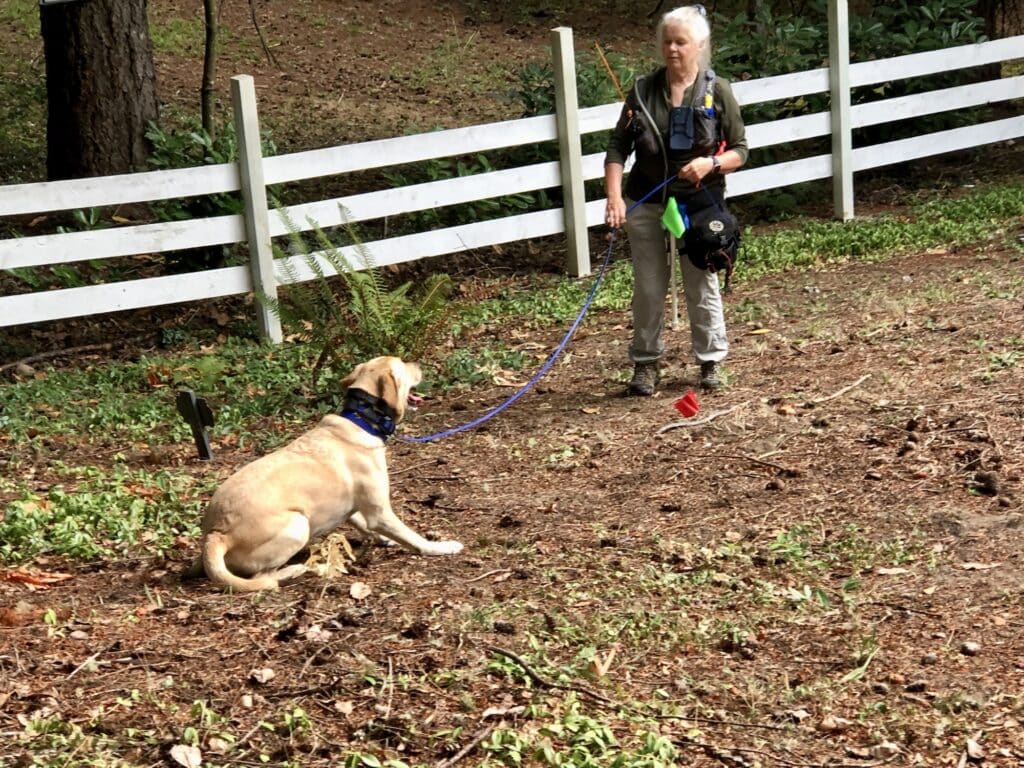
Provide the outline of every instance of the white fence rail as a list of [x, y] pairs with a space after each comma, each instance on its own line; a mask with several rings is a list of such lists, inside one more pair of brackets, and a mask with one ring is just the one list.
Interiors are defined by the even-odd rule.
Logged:
[[[147, 202], [240, 191], [247, 207], [245, 214], [0, 240], [0, 269], [35, 267], [248, 242], [251, 265], [66, 289], [0, 296], [0, 327], [242, 294], [260, 289], [272, 295], [276, 284], [313, 277], [303, 255], [288, 257], [290, 269], [271, 257], [271, 239], [298, 230], [373, 220], [503, 196], [562, 187], [567, 206], [364, 243], [374, 263], [383, 266], [527, 239], [566, 233], [570, 274], [583, 275], [591, 269], [585, 228], [603, 224], [604, 199], [584, 201], [582, 182], [603, 177], [603, 153], [580, 156], [579, 135], [608, 130], [618, 117], [620, 103], [578, 110], [570, 29], [553, 30], [559, 114], [522, 119], [261, 158], [253, 79], [242, 75], [232, 80], [236, 128], [242, 148], [240, 163], [66, 181], [0, 186], [0, 217]], [[853, 129], [1024, 97], [1024, 75], [858, 105], [837, 120], [835, 110], [747, 126], [748, 140], [753, 149], [833, 135], [833, 152], [736, 172], [729, 179], [731, 197], [832, 177], [838, 217], [852, 216], [852, 174], [869, 168], [1024, 137], [1024, 115], [850, 150], [848, 133]], [[832, 104], [849, 103], [849, 88], [1024, 58], [1024, 35], [990, 42], [850, 65], [845, 59], [831, 64], [844, 70], [839, 77], [828, 68], [733, 83], [741, 106], [831, 91]], [[562, 160], [294, 205], [286, 212], [267, 208], [265, 186], [557, 140]], [[264, 336], [280, 341], [278, 320], [258, 304]], [[841, 18], [833, 31], [832, 50], [844, 49], [834, 37], [846, 34]], [[846, 93], [834, 92], [848, 82]]]

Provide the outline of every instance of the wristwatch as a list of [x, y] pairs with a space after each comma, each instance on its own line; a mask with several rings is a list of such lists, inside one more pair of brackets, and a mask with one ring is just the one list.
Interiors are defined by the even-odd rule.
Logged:
[[718, 157], [713, 155], [710, 158], [712, 162], [712, 167], [711, 174], [717, 174], [721, 172], [720, 161]]

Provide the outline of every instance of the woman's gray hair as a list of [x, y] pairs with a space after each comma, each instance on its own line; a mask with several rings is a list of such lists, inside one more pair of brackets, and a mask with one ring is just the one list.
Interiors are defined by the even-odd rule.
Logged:
[[670, 25], [677, 25], [685, 27], [696, 42], [700, 43], [702, 47], [699, 57], [699, 65], [702, 70], [710, 67], [711, 52], [710, 37], [710, 28], [704, 7], [700, 5], [691, 5], [679, 7], [665, 13], [659, 21], [656, 30], [656, 43], [658, 56], [661, 57], [661, 48], [664, 41], [665, 28]]

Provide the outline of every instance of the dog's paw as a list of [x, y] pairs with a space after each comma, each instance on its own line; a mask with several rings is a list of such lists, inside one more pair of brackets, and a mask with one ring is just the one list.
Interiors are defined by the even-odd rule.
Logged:
[[422, 554], [433, 555], [448, 555], [457, 554], [464, 549], [462, 542], [451, 540], [430, 542], [429, 547], [424, 550]]
[[274, 577], [280, 582], [291, 580], [305, 574], [308, 570], [307, 566], [303, 564], [294, 564], [280, 569], [274, 573]]

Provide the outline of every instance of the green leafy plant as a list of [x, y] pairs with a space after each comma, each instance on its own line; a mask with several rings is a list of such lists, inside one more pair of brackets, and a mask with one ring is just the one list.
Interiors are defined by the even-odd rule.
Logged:
[[170, 547], [178, 536], [198, 534], [198, 500], [191, 499], [183, 480], [166, 473], [149, 474], [141, 471], [130, 471], [118, 465], [111, 477], [86, 472], [70, 479], [78, 482], [74, 487], [54, 486], [43, 496], [27, 493], [22, 498], [7, 505], [0, 523], [0, 561], [19, 563], [28, 561], [42, 554], [54, 554], [77, 559], [88, 559], [134, 550], [143, 545], [164, 549]]
[[875, 260], [912, 249], [922, 250], [933, 247], [950, 248], [971, 243], [1011, 240], [1006, 223], [1024, 217], [1024, 190], [1018, 185], [976, 189], [966, 194], [931, 200], [913, 207], [905, 217], [880, 216], [843, 222], [806, 219], [800, 227], [789, 227], [764, 236], [746, 232], [738, 271], [743, 276], [756, 276], [787, 267], [803, 267], [850, 259]]
[[[212, 136], [201, 126], [198, 116], [184, 116], [168, 128], [151, 122], [145, 135], [151, 144], [150, 164], [154, 169], [163, 170], [235, 162], [238, 158], [238, 145], [234, 122], [227, 119]], [[170, 221], [240, 214], [243, 210], [243, 201], [239, 194], [226, 192], [187, 198], [177, 198], [151, 203], [151, 208], [160, 220]], [[215, 268], [230, 262], [239, 249], [232, 246], [211, 246], [168, 254], [166, 258], [170, 272]], [[276, 154], [276, 148], [268, 132], [261, 136], [263, 156]], [[267, 193], [274, 196], [277, 191], [271, 186]]]
[[[523, 65], [516, 73], [516, 84], [511, 94], [522, 106], [524, 116], [552, 114], [555, 110], [554, 72], [549, 57], [544, 63], [532, 62]], [[603, 63], [595, 50], [580, 50], [576, 55], [577, 96], [580, 107], [596, 106], [621, 100], [621, 96]], [[627, 89], [638, 73], [642, 73], [653, 67], [653, 61], [634, 61], [614, 52], [606, 52], [605, 56], [621, 87]]]
[[312, 280], [300, 281], [297, 266], [287, 258], [280, 262], [289, 284], [281, 290], [278, 298], [264, 297], [268, 305], [296, 337], [311, 345], [318, 355], [312, 374], [314, 385], [325, 368], [340, 379], [360, 360], [381, 355], [392, 355], [408, 359], [422, 359], [437, 341], [453, 308], [449, 299], [453, 282], [443, 273], [432, 274], [416, 287], [409, 281], [391, 289], [387, 286], [380, 271], [352, 225], [346, 223], [345, 231], [353, 244], [344, 249], [337, 247], [319, 227], [314, 227], [315, 241], [322, 249], [315, 253], [292, 224], [290, 242], [315, 276]]
[[[548, 195], [543, 189], [534, 193], [522, 193], [466, 202], [458, 205], [412, 212], [399, 217], [389, 225], [399, 233], [465, 224], [550, 206]], [[382, 171], [382, 177], [392, 186], [401, 187], [446, 179], [466, 177], [498, 170], [486, 155], [478, 154], [471, 157], [432, 159], [401, 170]]]
[[[126, 270], [122, 267], [112, 267], [110, 260], [90, 259], [85, 261], [55, 264], [43, 267], [25, 267], [8, 269], [7, 272], [17, 278], [33, 291], [81, 287], [99, 282], [117, 281], [125, 278]], [[110, 221], [104, 218], [104, 210], [99, 208], [73, 210], [65, 223], [57, 226], [56, 231], [61, 234], [68, 233], [100, 230], [110, 226]]]
[[[167, 127], [151, 123], [145, 135], [151, 144], [149, 163], [154, 169], [163, 170], [235, 162], [238, 158], [238, 142], [233, 121], [226, 120], [213, 137], [203, 129], [197, 117], [184, 115], [175, 123]], [[154, 212], [164, 221], [173, 221], [198, 217], [236, 214], [242, 212], [242, 202], [239, 196], [233, 193], [221, 193], [194, 198], [169, 200], [152, 204]], [[262, 138], [264, 155], [273, 154], [276, 150], [268, 134]]]

